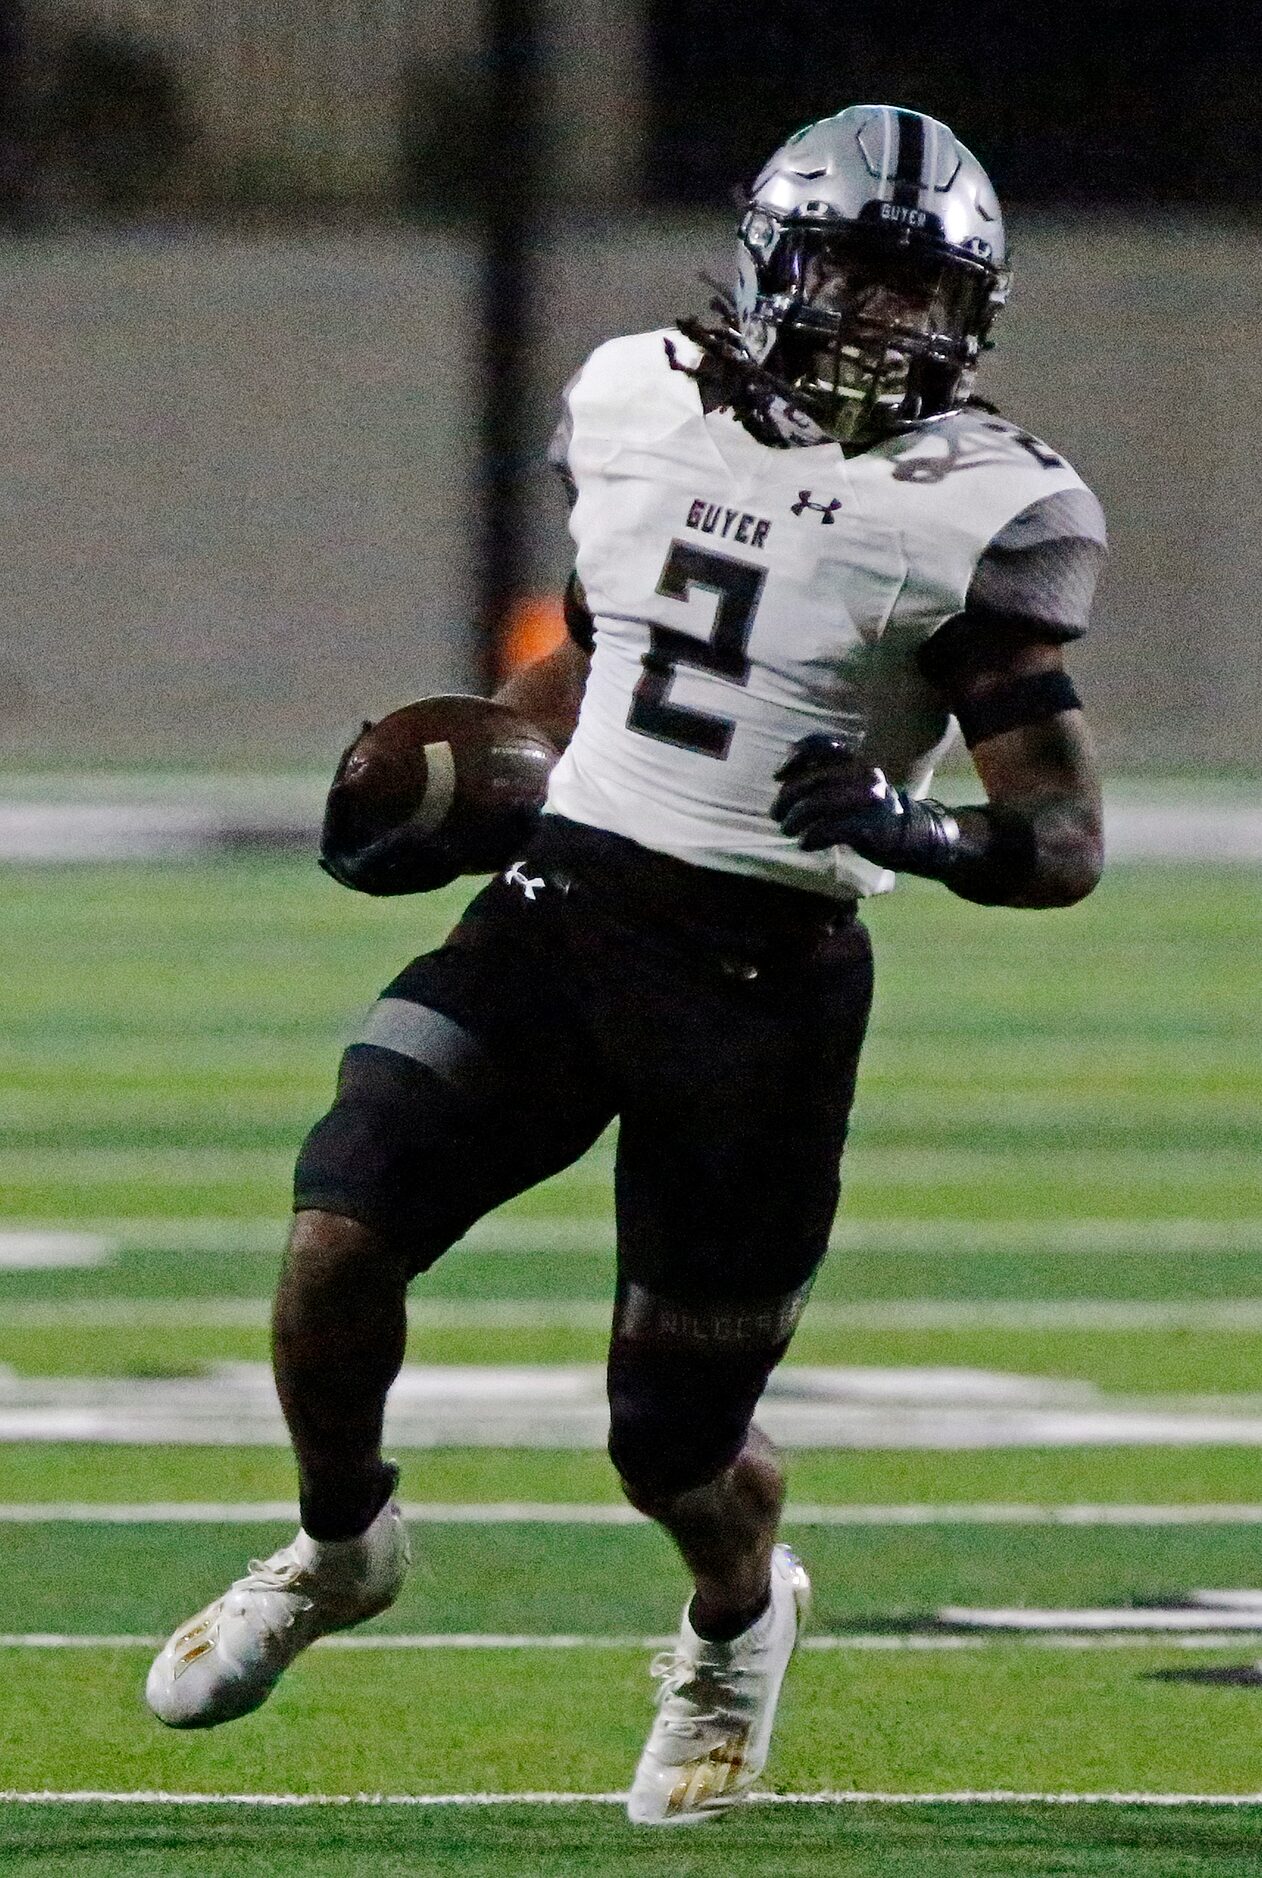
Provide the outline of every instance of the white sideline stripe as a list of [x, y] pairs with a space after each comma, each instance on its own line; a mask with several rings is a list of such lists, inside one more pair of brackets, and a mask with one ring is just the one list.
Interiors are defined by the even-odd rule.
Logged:
[[[1042, 1504], [970, 1503], [842, 1504], [838, 1505], [788, 1504], [782, 1522], [794, 1526], [859, 1528], [965, 1526], [1145, 1528], [1262, 1525], [1262, 1505], [1230, 1502], [1161, 1505], [1090, 1503]], [[243, 1525], [297, 1521], [297, 1502], [275, 1500], [250, 1502], [161, 1501], [124, 1503], [64, 1502], [0, 1503], [0, 1525], [67, 1523], [134, 1525], [167, 1523]], [[649, 1522], [628, 1505], [618, 1503], [488, 1502], [463, 1503], [404, 1502], [403, 1516], [413, 1524], [538, 1524], [564, 1526], [640, 1526]], [[1231, 1606], [1253, 1599], [1262, 1607], [1261, 1592], [1193, 1593], [1197, 1599], [1222, 1598]]]
[[[527, 1791], [512, 1793], [400, 1794], [371, 1793], [335, 1794], [166, 1792], [161, 1790], [115, 1791], [93, 1790], [0, 1790], [0, 1804], [63, 1805], [220, 1806], [274, 1808], [338, 1807], [463, 1808], [530, 1806], [622, 1806], [628, 1797], [622, 1792]], [[1014, 1789], [929, 1792], [900, 1792], [849, 1790], [752, 1794], [746, 1804], [828, 1806], [962, 1806], [975, 1805], [1080, 1806], [1167, 1808], [1249, 1808], [1262, 1806], [1262, 1793], [1239, 1794], [1132, 1792], [1023, 1791]]]
[[[844, 1215], [836, 1223], [829, 1241], [834, 1250], [882, 1253], [1021, 1251], [1032, 1254], [1073, 1254], [1097, 1250], [1141, 1255], [1160, 1251], [1250, 1253], [1262, 1250], [1262, 1216], [1230, 1219], [1088, 1217], [985, 1220], [931, 1216], [872, 1219]], [[287, 1227], [284, 1215], [273, 1216], [178, 1218], [145, 1216], [68, 1220], [11, 1219], [3, 1223], [7, 1232], [89, 1233], [118, 1250], [279, 1255]], [[612, 1250], [613, 1226], [606, 1214], [582, 1220], [570, 1213], [529, 1217], [493, 1215], [475, 1225], [460, 1245], [466, 1250], [509, 1255]], [[223, 1174], [240, 1169], [242, 1157], [214, 1150], [141, 1150], [108, 1152], [109, 1169], [125, 1173], [129, 1156], [150, 1171], [161, 1171], [166, 1156], [176, 1170], [209, 1176], [213, 1163]], [[17, 1172], [26, 1157], [15, 1153], [2, 1159]], [[1134, 1156], [1127, 1161], [1140, 1168], [1152, 1165], [1152, 1157]], [[1157, 1163], [1165, 1169], [1170, 1157], [1162, 1155]], [[263, 1156], [269, 1162], [277, 1158], [268, 1149]], [[1198, 1166], [1207, 1158], [1198, 1150]]]
[[[161, 778], [119, 775], [99, 786], [90, 775], [75, 778], [54, 773], [47, 779], [5, 779], [6, 796], [0, 803], [0, 862], [94, 862], [150, 860], [161, 855], [203, 855], [231, 833], [283, 833], [310, 846], [318, 839], [320, 786], [302, 776]], [[1124, 779], [1106, 786], [1104, 798], [1105, 845], [1112, 862], [1180, 862], [1204, 865], [1256, 865], [1262, 861], [1262, 803], [1247, 793], [1223, 790], [1196, 794], [1173, 787], [1139, 801]]]
[[[1206, 1301], [1077, 1300], [878, 1300], [850, 1305], [822, 1300], [811, 1302], [803, 1323], [808, 1330], [928, 1332], [1185, 1331], [1254, 1335], [1262, 1333], [1262, 1296]], [[225, 1298], [188, 1300], [132, 1299], [21, 1301], [0, 1305], [0, 1331], [62, 1328], [171, 1330], [264, 1329], [270, 1320], [270, 1302], [264, 1298]], [[409, 1303], [409, 1323], [419, 1331], [608, 1330], [611, 1303], [585, 1299], [421, 1300]]]
[[[1226, 1620], [1217, 1630], [1165, 1631], [1158, 1627], [1093, 1631], [1002, 1630], [981, 1628], [974, 1632], [844, 1633], [805, 1636], [798, 1648], [807, 1653], [927, 1654], [972, 1652], [1014, 1647], [1073, 1652], [1148, 1649], [1203, 1651], [1238, 1650], [1246, 1645], [1262, 1645], [1262, 1617], [1250, 1628]], [[512, 1633], [371, 1633], [341, 1634], [318, 1639], [311, 1647], [321, 1650], [381, 1653], [462, 1651], [623, 1652], [649, 1653], [672, 1646], [674, 1635], [651, 1636]], [[157, 1650], [166, 1639], [156, 1634], [31, 1633], [0, 1633], [0, 1650]]]

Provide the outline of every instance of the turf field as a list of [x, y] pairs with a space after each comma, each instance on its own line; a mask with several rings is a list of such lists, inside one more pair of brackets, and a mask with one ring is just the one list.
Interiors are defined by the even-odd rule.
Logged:
[[[393, 904], [357, 901], [297, 862], [229, 861], [6, 870], [0, 981], [0, 1414], [0, 1663], [0, 1866], [24, 1873], [621, 1873], [1244, 1874], [1262, 1855], [1262, 1806], [1190, 1803], [1262, 1796], [1262, 1628], [1164, 1635], [1123, 1625], [1029, 1636], [944, 1626], [941, 1606], [1133, 1609], [1202, 1588], [1262, 1586], [1262, 1194], [1255, 1149], [1262, 1057], [1257, 876], [1244, 869], [1116, 868], [1082, 909], [1041, 917], [980, 910], [914, 885], [872, 911], [879, 989], [835, 1247], [794, 1351], [795, 1365], [895, 1372], [921, 1408], [914, 1445], [805, 1448], [791, 1456], [792, 1536], [817, 1581], [817, 1620], [788, 1686], [765, 1803], [698, 1835], [635, 1835], [609, 1797], [624, 1788], [650, 1714], [649, 1653], [676, 1621], [682, 1579], [663, 1539], [621, 1515], [605, 1461], [592, 1450], [415, 1447], [401, 1453], [419, 1564], [401, 1604], [362, 1634], [312, 1651], [259, 1716], [202, 1736], [164, 1733], [139, 1701], [151, 1642], [289, 1532], [290, 1466], [276, 1445], [56, 1438], [49, 1405], [79, 1402], [81, 1438], [113, 1386], [135, 1400], [265, 1361], [266, 1317], [295, 1142], [326, 1101], [338, 1045], [377, 986], [442, 930], [460, 896]], [[410, 1364], [573, 1367], [599, 1363], [610, 1270], [609, 1141], [577, 1168], [517, 1204], [447, 1259], [416, 1296]], [[936, 1447], [960, 1372], [1038, 1395], [1050, 1434], [1036, 1446]], [[21, 1246], [54, 1244], [91, 1263], [20, 1267]]]

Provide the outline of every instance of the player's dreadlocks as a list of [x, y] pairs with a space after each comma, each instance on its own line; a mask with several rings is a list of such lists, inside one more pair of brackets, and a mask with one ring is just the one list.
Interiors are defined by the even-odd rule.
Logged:
[[769, 406], [774, 399], [813, 424], [810, 414], [798, 400], [791, 385], [749, 355], [738, 327], [736, 306], [729, 293], [706, 276], [701, 277], [713, 291], [708, 310], [717, 317], [713, 323], [689, 314], [677, 319], [677, 329], [700, 349], [703, 358], [695, 368], [682, 363], [672, 340], [664, 343], [670, 367], [698, 380], [707, 404], [716, 410], [728, 409], [761, 441], [773, 447], [789, 448], [788, 440], [770, 419]]
[[[697, 380], [709, 409], [728, 409], [760, 441], [772, 447], [789, 448], [792, 441], [772, 419], [770, 407], [774, 401], [813, 426], [816, 421], [791, 384], [748, 354], [739, 328], [735, 303], [727, 291], [707, 276], [701, 277], [712, 292], [708, 311], [716, 317], [711, 323], [700, 317], [685, 314], [676, 321], [677, 329], [698, 347], [703, 356], [697, 366], [683, 364], [671, 339], [663, 341], [670, 367]], [[972, 393], [963, 406], [998, 416], [998, 406]]]

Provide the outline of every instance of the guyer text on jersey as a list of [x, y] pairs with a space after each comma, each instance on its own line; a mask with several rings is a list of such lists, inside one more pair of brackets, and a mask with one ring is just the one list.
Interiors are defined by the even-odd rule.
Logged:
[[686, 517], [686, 527], [711, 535], [715, 535], [750, 545], [756, 549], [764, 547], [772, 522], [755, 515], [698, 498], [692, 501]]

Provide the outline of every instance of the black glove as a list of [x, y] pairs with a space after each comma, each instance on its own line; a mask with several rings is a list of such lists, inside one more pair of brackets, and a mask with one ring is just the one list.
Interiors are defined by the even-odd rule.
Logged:
[[799, 741], [775, 778], [782, 784], [771, 811], [787, 835], [797, 838], [803, 850], [814, 851], [844, 844], [868, 861], [885, 868], [943, 879], [951, 869], [959, 852], [961, 833], [954, 815], [939, 803], [918, 800], [890, 784], [880, 769], [864, 762], [850, 739], [819, 731]]

